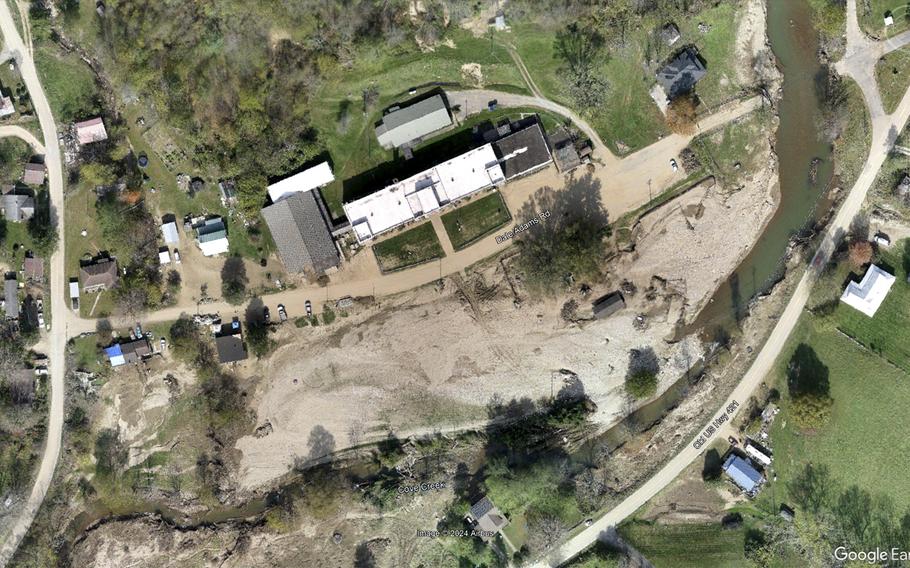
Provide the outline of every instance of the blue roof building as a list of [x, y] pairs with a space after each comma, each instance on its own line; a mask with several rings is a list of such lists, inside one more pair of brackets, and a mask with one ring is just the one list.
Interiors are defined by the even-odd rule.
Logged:
[[115, 344], [103, 350], [105, 355], [109, 360], [112, 366], [115, 367], [126, 364], [125, 358], [122, 351], [120, 344]]
[[731, 454], [724, 464], [723, 469], [734, 482], [738, 486], [746, 492], [753, 492], [763, 480], [762, 474], [758, 471], [746, 460], [736, 455]]

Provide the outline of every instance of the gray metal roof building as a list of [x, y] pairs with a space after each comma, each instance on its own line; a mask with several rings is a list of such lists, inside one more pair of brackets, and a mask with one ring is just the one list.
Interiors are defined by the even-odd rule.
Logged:
[[35, 209], [35, 202], [33, 197], [29, 195], [9, 193], [0, 197], [0, 211], [6, 220], [12, 222], [18, 222], [26, 220], [33, 216]]
[[596, 300], [593, 304], [593, 313], [595, 318], [601, 319], [609, 316], [625, 307], [624, 299], [621, 293], [617, 291], [606, 295]]
[[17, 319], [19, 315], [18, 288], [17, 280], [13, 279], [7, 279], [4, 283], [4, 304], [5, 314], [8, 319]]
[[215, 341], [220, 363], [230, 363], [247, 359], [247, 351], [240, 335], [227, 335], [215, 337]]
[[531, 173], [550, 164], [551, 160], [551, 154], [539, 123], [535, 123], [491, 143], [500, 162], [504, 176], [506, 180]]
[[695, 85], [706, 73], [706, 68], [693, 48], [689, 47], [679, 52], [676, 56], [657, 72], [657, 80], [669, 99], [673, 99], [692, 90]]
[[331, 235], [328, 223], [320, 208], [312, 191], [295, 193], [263, 209], [262, 214], [278, 247], [282, 261], [289, 272], [313, 272], [319, 275], [340, 264], [339, 254]]
[[452, 119], [442, 95], [436, 95], [406, 107], [394, 110], [384, 115], [381, 123], [376, 128], [377, 138], [382, 146], [388, 148], [401, 146], [444, 128], [452, 124]]

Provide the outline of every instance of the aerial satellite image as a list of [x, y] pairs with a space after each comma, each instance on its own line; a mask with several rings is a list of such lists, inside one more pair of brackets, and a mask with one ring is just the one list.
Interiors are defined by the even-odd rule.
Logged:
[[907, 0], [0, 0], [0, 568], [841, 568], [910, 566], [910, 6]]

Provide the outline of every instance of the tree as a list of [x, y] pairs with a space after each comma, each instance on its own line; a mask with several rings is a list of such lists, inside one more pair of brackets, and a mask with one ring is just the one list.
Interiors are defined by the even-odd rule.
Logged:
[[580, 27], [576, 22], [557, 33], [554, 45], [555, 54], [564, 61], [569, 93], [579, 107], [586, 110], [595, 108], [601, 104], [605, 98], [609, 88], [608, 82], [596, 72], [596, 65], [601, 59], [603, 48], [603, 38], [595, 29], [589, 26]]
[[127, 450], [120, 438], [119, 430], [107, 428], [100, 431], [96, 438], [94, 452], [94, 456], [96, 460], [96, 472], [100, 475], [108, 475], [115, 474], [122, 466], [126, 464], [128, 455]]
[[529, 512], [528, 527], [528, 537], [527, 544], [535, 554], [542, 554], [548, 550], [554, 545], [559, 542], [566, 531], [565, 525], [561, 519], [555, 515], [534, 510]]
[[629, 356], [629, 365], [625, 382], [625, 389], [628, 394], [635, 399], [649, 398], [655, 394], [658, 384], [658, 375], [660, 370], [659, 361], [656, 354], [652, 348], [647, 347], [639, 349], [631, 349]]
[[243, 302], [245, 298], [246, 288], [248, 281], [245, 265], [242, 258], [238, 256], [231, 256], [226, 259], [221, 271], [222, 285], [222, 294], [225, 300], [232, 304], [239, 304]]
[[791, 399], [790, 412], [797, 425], [805, 429], [812, 429], [817, 428], [825, 424], [830, 416], [833, 400], [829, 394], [829, 370], [819, 359], [814, 350], [805, 343], [798, 345], [788, 364], [787, 373], [788, 387]]
[[856, 240], [849, 243], [849, 260], [851, 265], [857, 269], [862, 267], [870, 263], [873, 257], [873, 248], [871, 243], [866, 240]]
[[670, 102], [667, 109], [666, 118], [666, 122], [669, 129], [674, 133], [686, 135], [692, 134], [695, 130], [697, 119], [697, 114], [696, 110], [698, 103], [696, 96], [692, 93], [688, 93], [677, 97]]
[[200, 347], [202, 340], [198, 332], [196, 325], [190, 317], [184, 314], [172, 324], [169, 331], [170, 339], [170, 349], [176, 358], [188, 363], [192, 363], [196, 361], [200, 353]]
[[49, 193], [47, 190], [39, 190], [35, 196], [35, 208], [33, 216], [27, 221], [27, 231], [32, 239], [35, 250], [42, 256], [49, 257], [56, 247], [58, 234], [55, 227], [52, 223], [51, 208]]
[[830, 418], [833, 400], [830, 396], [814, 393], [805, 393], [795, 398], [791, 401], [790, 410], [791, 415], [795, 423], [802, 429], [809, 430], [817, 429], [825, 425]]
[[277, 344], [269, 336], [269, 327], [265, 320], [264, 315], [265, 306], [260, 298], [254, 298], [248, 305], [246, 312], [246, 328], [245, 339], [252, 352], [257, 358], [261, 358], [273, 350]]
[[788, 488], [795, 501], [814, 515], [827, 507], [834, 487], [830, 472], [826, 465], [814, 465], [808, 462], [788, 484]]

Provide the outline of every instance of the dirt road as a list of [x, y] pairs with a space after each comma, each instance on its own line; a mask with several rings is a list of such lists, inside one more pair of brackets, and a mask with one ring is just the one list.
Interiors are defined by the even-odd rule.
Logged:
[[[899, 42], [893, 40], [883, 43], [872, 42], [860, 31], [856, 11], [856, 0], [848, 0], [848, 44], [845, 57], [835, 65], [840, 74], [852, 77], [861, 87], [872, 118], [873, 129], [871, 150], [861, 173], [830, 226], [810, 266], [800, 281], [794, 293], [764, 346], [741, 381], [719, 411], [710, 417], [712, 421], [736, 402], [740, 409], [770, 372], [799, 318], [808, 299], [812, 287], [854, 218], [860, 211], [870, 188], [887, 155], [897, 133], [904, 127], [910, 114], [910, 90], [906, 93], [896, 111], [890, 115], [884, 114], [877, 86], [871, 71], [880, 55], [910, 43], [910, 33], [904, 34]], [[668, 485], [708, 447], [709, 443], [699, 444], [694, 440], [662, 469], [625, 500], [583, 531], [558, 548], [538, 565], [556, 567], [580, 553], [641, 507]], [[722, 428], [712, 438], [725, 437], [730, 430]]]
[[[44, 141], [43, 148], [47, 170], [52, 210], [52, 219], [58, 231], [59, 245], [51, 258], [50, 275], [50, 305], [53, 325], [48, 338], [49, 349], [50, 393], [48, 426], [44, 452], [35, 482], [26, 504], [18, 518], [0, 537], [4, 538], [0, 552], [0, 567], [5, 566], [26, 533], [43, 501], [52, 479], [61, 448], [64, 407], [64, 389], [66, 325], [70, 312], [64, 302], [64, 217], [62, 213], [63, 199], [63, 173], [61, 155], [57, 140], [57, 128], [48, 102], [38, 77], [30, 49], [23, 43], [7, 2], [0, 2], [0, 27], [5, 43], [5, 50], [13, 54], [38, 116]], [[25, 133], [25, 139], [37, 149], [42, 147], [31, 134]], [[10, 132], [22, 137], [24, 132], [12, 126]]]

